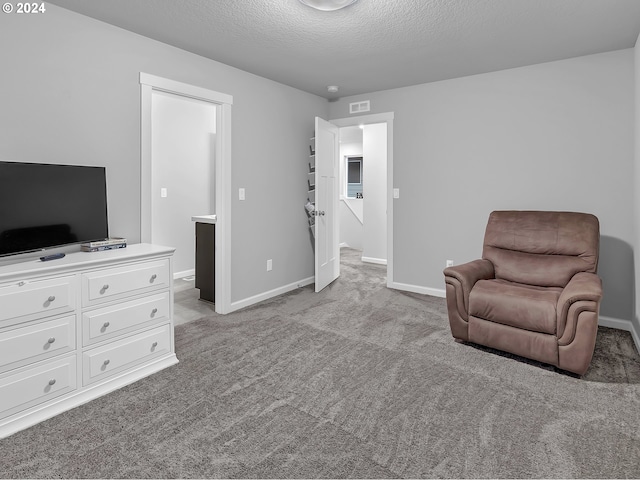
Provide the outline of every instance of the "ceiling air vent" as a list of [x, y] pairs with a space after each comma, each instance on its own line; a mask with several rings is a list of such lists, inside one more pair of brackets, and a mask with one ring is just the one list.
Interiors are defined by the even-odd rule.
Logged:
[[358, 113], [369, 112], [370, 110], [370, 102], [371, 101], [367, 100], [365, 101], [350, 103], [349, 106], [349, 113], [352, 114]]

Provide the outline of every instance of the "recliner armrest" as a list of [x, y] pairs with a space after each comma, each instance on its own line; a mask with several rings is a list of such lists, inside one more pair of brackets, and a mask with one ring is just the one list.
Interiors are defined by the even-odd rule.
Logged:
[[598, 312], [599, 304], [602, 298], [602, 283], [600, 278], [595, 273], [579, 272], [573, 276], [560, 295], [557, 305], [557, 313], [558, 335], [561, 336], [567, 321], [567, 315], [572, 304], [582, 301], [593, 302], [593, 308], [596, 313]]
[[443, 272], [445, 276], [445, 282], [450, 283], [455, 287], [457, 282], [462, 289], [465, 314], [468, 313], [469, 305], [469, 295], [471, 290], [477, 281], [484, 279], [492, 279], [495, 275], [493, 264], [489, 260], [483, 259], [479, 259], [467, 263], [446, 268]]
[[599, 302], [602, 298], [602, 283], [600, 278], [595, 273], [579, 272], [573, 276], [560, 295], [558, 302], [558, 312], [564, 311], [568, 310], [569, 305], [578, 301], [590, 301]]

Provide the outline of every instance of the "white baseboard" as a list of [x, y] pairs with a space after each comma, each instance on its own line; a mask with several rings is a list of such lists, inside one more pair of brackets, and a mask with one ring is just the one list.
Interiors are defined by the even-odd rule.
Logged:
[[387, 265], [387, 260], [385, 259], [381, 259], [372, 257], [368, 257], [362, 256], [361, 258], [362, 262], [377, 264], [383, 265]]
[[[637, 350], [640, 352], [640, 337], [639, 332], [635, 328], [633, 324], [630, 320], [626, 320], [603, 316], [599, 316], [598, 324], [602, 326], [626, 331], [630, 332]], [[446, 298], [446, 291], [443, 289], [437, 289], [395, 282], [389, 282], [387, 286], [394, 289], [444, 298]]]
[[640, 337], [639, 333], [635, 328], [633, 324], [630, 320], [626, 320], [603, 316], [599, 316], [598, 324], [602, 326], [622, 330], [630, 332], [635, 345], [638, 352], [640, 352]]
[[[231, 308], [229, 313], [288, 292], [311, 284], [315, 282], [315, 277], [309, 277], [307, 278], [242, 300], [231, 303]], [[626, 320], [603, 316], [599, 316], [598, 324], [605, 327], [618, 329], [630, 332], [637, 350], [640, 352], [640, 335], [630, 320]], [[386, 287], [398, 290], [444, 298], [446, 297], [446, 293], [445, 289], [439, 289], [408, 284], [397, 282], [388, 282]]]
[[289, 284], [242, 300], [236, 301], [231, 303], [229, 313], [249, 306], [285, 293], [306, 286], [315, 282], [315, 277], [308, 277], [308, 278], [295, 282]]
[[388, 282], [387, 287], [398, 290], [406, 291], [443, 298], [447, 297], [446, 296], [446, 291], [443, 289], [437, 289], [408, 284], [401, 283], [397, 282]]
[[174, 280], [179, 279], [190, 276], [194, 276], [195, 274], [195, 269], [191, 269], [179, 272], [174, 272], [173, 277]]

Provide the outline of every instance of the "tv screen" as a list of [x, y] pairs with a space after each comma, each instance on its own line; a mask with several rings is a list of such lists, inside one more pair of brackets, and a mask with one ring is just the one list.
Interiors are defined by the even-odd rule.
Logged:
[[65, 245], [107, 238], [108, 230], [105, 168], [97, 167], [27, 163], [0, 161], [0, 256], [8, 255]]

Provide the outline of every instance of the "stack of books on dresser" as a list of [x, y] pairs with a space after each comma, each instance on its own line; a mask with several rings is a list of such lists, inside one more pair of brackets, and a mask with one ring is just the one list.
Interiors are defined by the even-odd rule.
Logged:
[[126, 239], [124, 238], [115, 237], [102, 240], [86, 242], [81, 244], [81, 250], [85, 252], [93, 252], [116, 249], [122, 248], [126, 248]]

